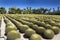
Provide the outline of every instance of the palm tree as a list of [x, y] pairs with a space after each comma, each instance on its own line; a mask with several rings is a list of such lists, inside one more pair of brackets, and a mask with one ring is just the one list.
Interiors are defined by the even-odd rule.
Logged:
[[48, 9], [48, 13], [50, 13], [51, 9], [52, 8]]
[[55, 8], [53, 8], [53, 13], [55, 13]]
[[59, 10], [56, 11], [60, 11], [60, 7], [56, 8]]
[[17, 9], [13, 7], [14, 8], [9, 8], [9, 12], [8, 10], [9, 14], [15, 14]]
[[48, 10], [49, 9], [44, 9], [43, 11], [44, 15]]
[[21, 13], [21, 12], [20, 8], [18, 8], [12, 7], [14, 8], [9, 8], [9, 14], [12, 14]]
[[21, 12], [20, 8], [17, 8], [16, 13], [21, 14]]

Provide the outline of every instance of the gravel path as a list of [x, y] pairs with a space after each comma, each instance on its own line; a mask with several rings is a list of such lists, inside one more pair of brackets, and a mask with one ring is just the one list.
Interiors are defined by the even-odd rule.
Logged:
[[7, 40], [4, 38], [6, 38], [4, 34], [5, 34], [5, 25], [3, 17], [2, 16], [2, 20], [1, 24], [2, 22], [0, 30], [1, 30], [1, 31], [0, 35], [1, 33], [0, 37], [0, 40]]

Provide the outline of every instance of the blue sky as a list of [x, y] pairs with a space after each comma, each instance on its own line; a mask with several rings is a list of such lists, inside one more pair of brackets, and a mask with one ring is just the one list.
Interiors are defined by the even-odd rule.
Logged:
[[6, 8], [13, 7], [24, 8], [32, 6], [30, 7], [34, 8], [38, 8], [42, 7], [47, 8], [58, 8], [56, 7], [60, 6], [60, 0], [0, 0], [0, 8], [2, 6]]

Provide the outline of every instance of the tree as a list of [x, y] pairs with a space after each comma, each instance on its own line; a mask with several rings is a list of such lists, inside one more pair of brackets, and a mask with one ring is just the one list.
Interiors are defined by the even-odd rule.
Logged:
[[12, 7], [14, 8], [9, 8], [9, 9], [8, 13], [11, 14], [21, 13], [21, 12], [20, 8], [16, 8]]
[[60, 15], [60, 7], [57, 7], [57, 9], [56, 14], [59, 15]]
[[4, 7], [0, 7], [0, 14], [5, 14], [6, 13], [6, 9]]
[[32, 9], [33, 13], [36, 14], [37, 14], [37, 10], [36, 9]]
[[23, 14], [28, 14], [28, 12], [24, 7], [23, 12]]
[[51, 7], [49, 10], [48, 8], [48, 13], [52, 12], [51, 11]]
[[17, 8], [16, 13], [21, 14], [21, 11], [23, 11], [19, 9], [21, 8]]
[[48, 10], [49, 9], [44, 9], [43, 11], [44, 15]]
[[60, 11], [60, 7], [57, 7], [57, 11]]
[[32, 14], [32, 7], [29, 7], [29, 14]]
[[15, 14], [17, 9], [15, 8], [9, 8], [9, 12], [8, 10], [9, 14]]
[[31, 14], [32, 12], [32, 8], [31, 7], [27, 7], [26, 10], [24, 7], [23, 12], [23, 14]]
[[55, 9], [53, 7], [53, 13], [55, 13]]
[[49, 10], [47, 8], [40, 8], [42, 14], [44, 14]]

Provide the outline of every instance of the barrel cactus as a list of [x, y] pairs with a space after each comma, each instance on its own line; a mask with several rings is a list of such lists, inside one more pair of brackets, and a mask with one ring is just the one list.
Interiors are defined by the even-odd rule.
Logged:
[[38, 25], [33, 25], [31, 28], [37, 31], [38, 27]]
[[39, 34], [43, 34], [46, 29], [43, 27], [38, 27], [37, 31]]
[[11, 26], [13, 25], [10, 23], [6, 23], [6, 27]]
[[52, 27], [52, 29], [56, 35], [57, 34], [60, 32], [60, 28], [58, 27]]
[[17, 38], [20, 38], [20, 33], [17, 31], [13, 30], [7, 33], [7, 39], [9, 40], [13, 40]]
[[30, 28], [25, 31], [25, 35], [28, 37], [31, 37], [32, 34], [37, 33], [32, 29]]
[[54, 37], [54, 33], [51, 29], [47, 29], [46, 31], [45, 29], [44, 36], [43, 34], [44, 38], [48, 39], [52, 39]]
[[13, 26], [8, 26], [6, 29], [6, 33], [10, 32], [12, 30], [17, 30], [17, 28]]
[[32, 37], [31, 35], [30, 40], [41, 40], [41, 36], [37, 34], [32, 34]]
[[20, 31], [24, 33], [29, 27], [30, 26], [25, 25], [21, 25], [19, 29], [20, 29]]
[[51, 29], [52, 28], [51, 25], [47, 24], [44, 26], [46, 29]]
[[31, 27], [33, 26], [33, 23], [28, 23], [27, 25]]

